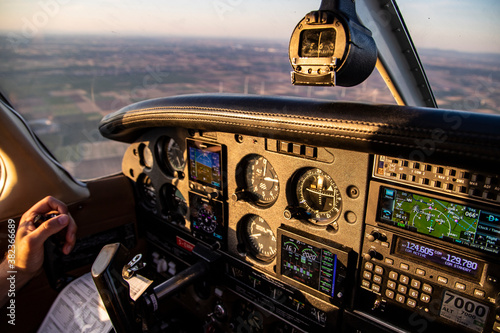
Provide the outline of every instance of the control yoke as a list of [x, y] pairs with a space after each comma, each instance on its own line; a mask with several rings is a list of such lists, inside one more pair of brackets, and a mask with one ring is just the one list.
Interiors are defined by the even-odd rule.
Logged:
[[156, 324], [151, 321], [151, 314], [158, 310], [159, 301], [169, 297], [208, 274], [212, 264], [221, 256], [215, 251], [201, 244], [196, 245], [192, 252], [201, 260], [165, 281], [157, 284], [138, 273], [145, 265], [141, 260], [141, 254], [137, 255], [127, 263], [130, 256], [128, 249], [120, 243], [113, 243], [103, 247], [93, 264], [91, 271], [94, 282], [105, 306], [116, 333], [124, 333], [148, 330]]

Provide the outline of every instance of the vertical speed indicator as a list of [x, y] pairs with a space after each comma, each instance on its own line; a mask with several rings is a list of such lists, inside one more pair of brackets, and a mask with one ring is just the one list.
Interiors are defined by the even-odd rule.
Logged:
[[330, 175], [318, 168], [314, 168], [308, 170], [301, 175], [298, 179], [296, 187], [296, 194], [299, 207], [304, 210], [308, 221], [314, 224], [321, 225], [326, 225], [335, 221], [340, 215], [342, 207], [342, 200], [339, 189]]
[[249, 254], [256, 259], [267, 263], [271, 261], [275, 258], [277, 250], [277, 240], [273, 231], [269, 225], [262, 217], [252, 214], [244, 217], [244, 218], [240, 223], [239, 232]]

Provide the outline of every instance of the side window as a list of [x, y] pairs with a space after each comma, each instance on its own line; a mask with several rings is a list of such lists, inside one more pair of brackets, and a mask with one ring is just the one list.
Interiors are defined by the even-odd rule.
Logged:
[[0, 195], [1, 195], [5, 186], [6, 178], [6, 168], [3, 160], [0, 154]]

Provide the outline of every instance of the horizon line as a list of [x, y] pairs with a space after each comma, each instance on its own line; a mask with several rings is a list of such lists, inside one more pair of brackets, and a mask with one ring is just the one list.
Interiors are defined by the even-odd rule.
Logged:
[[[224, 40], [258, 41], [288, 43], [288, 39], [286, 40], [276, 37], [272, 38], [243, 36], [244, 37], [224, 36], [208, 36], [190, 35], [146, 34], [125, 34], [113, 32], [102, 34], [104, 33], [86, 32], [74, 32], [70, 33], [62, 32], [50, 32], [46, 33], [41, 36], [25, 36], [17, 31], [0, 29], [0, 37], [4, 37], [9, 38], [8, 34], [14, 34], [28, 41], [45, 37], [85, 37], [114, 38], [134, 38], [161, 39], [165, 38], [170, 39], [201, 39]], [[500, 56], [500, 52], [486, 51], [468, 51], [453, 49], [445, 49], [437, 47], [417, 47], [417, 50], [435, 51], [444, 52], [451, 52], [464, 54]]]

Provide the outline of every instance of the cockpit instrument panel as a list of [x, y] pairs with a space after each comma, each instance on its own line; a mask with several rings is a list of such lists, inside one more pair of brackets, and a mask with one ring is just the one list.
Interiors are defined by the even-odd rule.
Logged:
[[[218, 252], [224, 262], [214, 274], [220, 304], [234, 305], [240, 297], [263, 309], [262, 313], [304, 331], [327, 331], [372, 328], [372, 321], [382, 322], [389, 332], [393, 327], [415, 332], [413, 324], [425, 321], [431, 330], [452, 328], [462, 332], [485, 332], [495, 325], [500, 284], [500, 216], [496, 196], [499, 176], [488, 174], [484, 175], [455, 167], [438, 165], [289, 141], [219, 132], [199, 132], [176, 128], [164, 128], [148, 131], [128, 150], [123, 167], [128, 176], [135, 181], [145, 218], [146, 237], [166, 263], [155, 266], [166, 277], [177, 268], [191, 265], [196, 246], [200, 244]], [[146, 146], [154, 152], [151, 156], [142, 154]], [[235, 299], [227, 300], [228, 289]], [[371, 177], [365, 170], [373, 169]]]

